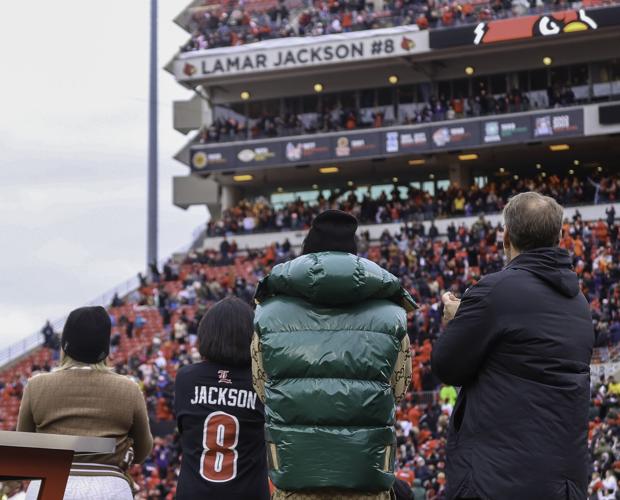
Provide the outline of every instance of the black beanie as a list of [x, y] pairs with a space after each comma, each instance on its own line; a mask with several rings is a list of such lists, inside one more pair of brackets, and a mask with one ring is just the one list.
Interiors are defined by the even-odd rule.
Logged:
[[84, 307], [76, 309], [69, 314], [62, 333], [61, 342], [63, 351], [76, 361], [86, 363], [97, 363], [102, 361], [108, 356], [110, 344], [111, 322], [109, 315], [102, 306]]
[[318, 215], [313, 221], [310, 229], [304, 241], [302, 249], [302, 254], [314, 253], [328, 251], [336, 251], [345, 252], [353, 254], [357, 254], [357, 245], [355, 239], [355, 235], [358, 225], [357, 219], [351, 215], [339, 210], [327, 210]]

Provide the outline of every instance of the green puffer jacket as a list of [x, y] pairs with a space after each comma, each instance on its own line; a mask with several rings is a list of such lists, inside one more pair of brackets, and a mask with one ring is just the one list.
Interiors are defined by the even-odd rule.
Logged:
[[414, 309], [415, 303], [396, 278], [371, 261], [347, 253], [326, 252], [302, 256], [274, 267], [272, 273], [258, 284], [256, 296], [255, 332], [259, 336], [264, 369], [268, 379], [265, 386], [266, 438], [271, 454], [270, 477], [278, 489], [293, 491], [308, 489], [333, 488], [370, 492], [389, 490], [393, 483], [395, 402], [390, 383], [401, 342], [407, 331], [406, 310]]

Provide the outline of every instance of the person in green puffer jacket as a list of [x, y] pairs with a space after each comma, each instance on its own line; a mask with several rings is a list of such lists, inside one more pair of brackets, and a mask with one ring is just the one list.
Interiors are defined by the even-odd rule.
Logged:
[[355, 238], [358, 220], [344, 212], [330, 209], [316, 217], [303, 245], [302, 256], [273, 268], [272, 273], [259, 282], [256, 293], [255, 333], [252, 344], [253, 381], [256, 392], [265, 404], [265, 427], [270, 477], [276, 488], [274, 499], [312, 500], [317, 499], [389, 499], [394, 479], [395, 445], [395, 404], [403, 398], [411, 380], [411, 365], [406, 312], [414, 309], [416, 304], [394, 276], [373, 262], [357, 256]]

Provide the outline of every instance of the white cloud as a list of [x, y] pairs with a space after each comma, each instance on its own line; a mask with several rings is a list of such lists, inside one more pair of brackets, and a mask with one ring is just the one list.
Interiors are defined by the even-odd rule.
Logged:
[[[54, 266], [60, 269], [70, 270], [77, 267], [81, 267], [89, 261], [90, 253], [86, 247], [78, 241], [72, 241], [62, 237], [57, 236], [45, 242], [31, 253], [31, 257], [41, 265], [47, 265]], [[57, 256], [63, 255], [63, 260], [58, 261]]]
[[[35, 0], [28, 2], [0, 2], [0, 58], [3, 62], [3, 76], [0, 80], [0, 226], [2, 257], [0, 261], [0, 346], [31, 333], [48, 317], [57, 317], [90, 300], [143, 269], [145, 257], [149, 2], [108, 1], [104, 4], [90, 0], [65, 0], [58, 2]], [[171, 177], [188, 171], [171, 157], [188, 139], [172, 129], [172, 100], [189, 98], [191, 94], [176, 84], [171, 76], [161, 69], [159, 103], [160, 257], [188, 243], [194, 228], [205, 220], [206, 212], [201, 206], [185, 212], [171, 205]], [[159, 68], [163, 66], [188, 36], [171, 21], [186, 5], [187, 0], [160, 0], [159, 32], [160, 38]]]

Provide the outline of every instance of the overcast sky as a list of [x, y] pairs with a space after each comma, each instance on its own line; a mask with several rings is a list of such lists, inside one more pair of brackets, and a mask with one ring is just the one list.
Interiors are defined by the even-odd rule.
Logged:
[[[56, 319], [136, 274], [144, 267], [146, 223], [147, 119], [149, 0], [110, 0], [98, 3], [92, 0], [32, 1], [0, 1], [0, 217], [0, 348], [38, 330], [46, 318]], [[172, 101], [191, 97], [167, 72], [160, 70], [159, 151], [160, 199], [159, 252], [162, 257], [190, 242], [193, 230], [206, 219], [206, 210], [200, 206], [184, 211], [171, 205], [171, 177], [185, 174], [188, 169], [171, 157], [189, 139], [172, 129]], [[171, 22], [190, 0], [166, 0], [159, 3], [159, 68], [163, 67], [189, 35]]]

